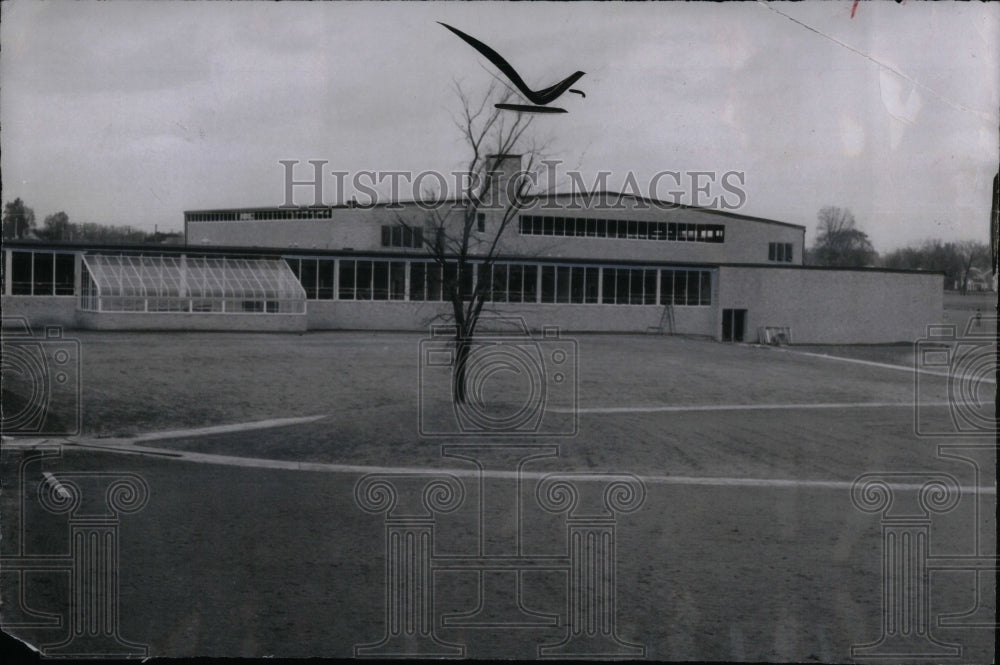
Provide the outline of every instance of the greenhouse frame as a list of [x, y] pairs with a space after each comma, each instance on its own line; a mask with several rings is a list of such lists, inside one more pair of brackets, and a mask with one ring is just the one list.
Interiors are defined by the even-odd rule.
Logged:
[[306, 294], [299, 280], [283, 259], [244, 258], [176, 255], [168, 256], [85, 254], [81, 257], [81, 284], [79, 310], [106, 313], [171, 313], [243, 315], [306, 314]]

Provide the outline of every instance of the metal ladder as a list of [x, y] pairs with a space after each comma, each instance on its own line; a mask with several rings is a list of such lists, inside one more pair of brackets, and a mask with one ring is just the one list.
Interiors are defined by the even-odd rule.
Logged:
[[648, 327], [647, 332], [652, 331], [661, 334], [675, 334], [675, 324], [673, 306], [671, 303], [664, 306], [658, 325]]

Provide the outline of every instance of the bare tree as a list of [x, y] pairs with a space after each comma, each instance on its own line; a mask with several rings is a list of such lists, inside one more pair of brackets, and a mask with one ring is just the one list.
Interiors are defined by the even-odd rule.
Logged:
[[[474, 336], [486, 303], [490, 300], [492, 267], [503, 248], [502, 239], [531, 194], [536, 179], [533, 175], [538, 163], [539, 149], [528, 133], [533, 117], [528, 114], [497, 109], [493, 103], [508, 101], [514, 94], [492, 85], [481, 98], [473, 99], [456, 83], [455, 88], [461, 109], [454, 120], [468, 151], [459, 192], [453, 201], [429, 209], [422, 232], [423, 244], [431, 258], [441, 267], [443, 288], [455, 327], [456, 360], [453, 371], [453, 397], [457, 404], [466, 402], [466, 366]], [[504, 178], [500, 167], [515, 155], [521, 159], [519, 172]], [[396, 214], [396, 220], [407, 227], [413, 223]], [[488, 229], [485, 210], [490, 212]], [[476, 279], [476, 269], [483, 278]]]
[[958, 261], [960, 270], [959, 279], [959, 288], [961, 295], [966, 295], [971, 269], [981, 263], [985, 263], [985, 259], [989, 256], [989, 247], [980, 242], [968, 240], [954, 243], [954, 249], [956, 260]]
[[862, 267], [870, 265], [877, 259], [877, 255], [866, 233], [857, 228], [855, 219], [850, 210], [832, 206], [824, 206], [817, 215], [819, 221], [817, 241], [810, 253], [811, 264], [844, 267]]

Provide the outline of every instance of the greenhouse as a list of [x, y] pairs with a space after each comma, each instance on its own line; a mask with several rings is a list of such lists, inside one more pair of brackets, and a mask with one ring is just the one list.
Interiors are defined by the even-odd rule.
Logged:
[[79, 310], [91, 312], [114, 313], [298, 314], [305, 314], [306, 298], [302, 285], [283, 259], [240, 258], [178, 255], [166, 256], [85, 254], [81, 258], [81, 285]]

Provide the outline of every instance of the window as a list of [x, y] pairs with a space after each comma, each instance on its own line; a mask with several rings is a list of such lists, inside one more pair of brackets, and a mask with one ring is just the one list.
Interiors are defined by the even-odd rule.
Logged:
[[405, 278], [406, 264], [403, 262], [395, 261], [390, 263], [389, 284], [389, 298], [392, 300], [403, 300], [405, 297]]
[[381, 246], [390, 247], [419, 248], [423, 245], [423, 233], [421, 228], [412, 228], [402, 225], [383, 225], [381, 228]]
[[372, 300], [372, 286], [373, 270], [372, 261], [356, 261], [356, 300]]
[[429, 301], [441, 301], [446, 299], [446, 295], [444, 291], [442, 275], [442, 266], [436, 263], [427, 263], [427, 294], [426, 299]]
[[522, 286], [523, 284], [523, 302], [530, 303], [534, 303], [538, 302], [538, 266], [530, 265], [525, 265], [523, 268]]
[[334, 296], [334, 266], [335, 262], [332, 260], [318, 260], [318, 279], [317, 298], [323, 300], [331, 300]]
[[615, 282], [616, 274], [614, 269], [606, 268], [603, 269], [602, 302], [605, 304], [615, 304]]
[[389, 299], [389, 263], [384, 261], [374, 261], [372, 264], [373, 281], [372, 298], [375, 300], [385, 300]]
[[317, 261], [314, 259], [303, 259], [301, 262], [301, 268], [300, 281], [306, 294], [306, 299], [317, 299]]
[[793, 243], [783, 243], [771, 242], [768, 247], [768, 260], [774, 262], [782, 262], [791, 263], [793, 260]]
[[410, 265], [410, 288], [409, 299], [413, 301], [420, 301], [425, 300], [425, 285], [426, 263], [422, 262], [415, 262]]
[[352, 260], [341, 260], [339, 263], [339, 270], [338, 279], [339, 283], [338, 298], [342, 300], [355, 300], [355, 278], [356, 262]]
[[561, 266], [556, 269], [556, 303], [566, 303], [570, 302], [570, 267]]
[[599, 276], [600, 268], [585, 268], [585, 293], [584, 302], [593, 304], [598, 302], [599, 292]]
[[660, 274], [660, 304], [667, 305], [706, 306], [711, 304], [711, 272], [706, 270], [677, 270], [661, 269]]
[[508, 302], [519, 303], [523, 301], [523, 265], [508, 265]]
[[556, 298], [555, 275], [555, 266], [546, 265], [541, 267], [542, 271], [542, 286], [541, 301], [544, 303], [554, 303]]
[[12, 251], [11, 256], [11, 295], [62, 296], [72, 296], [75, 292], [75, 256], [69, 253], [33, 252]]
[[571, 274], [570, 303], [585, 303], [585, 269], [580, 267], [573, 267]]
[[673, 285], [674, 271], [670, 270], [660, 270], [660, 304], [667, 305], [673, 304]]
[[508, 298], [508, 264], [497, 264], [492, 266], [492, 280], [490, 296], [493, 301], [500, 302], [506, 302]]
[[616, 269], [615, 290], [615, 304], [629, 304], [630, 280], [630, 269]]
[[657, 270], [653, 269], [647, 269], [643, 271], [644, 275], [644, 291], [642, 303], [646, 305], [656, 305]]
[[73, 254], [60, 253], [55, 255], [55, 295], [60, 296], [72, 296], [75, 292], [75, 258]]

